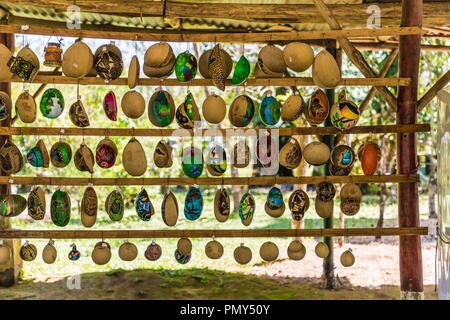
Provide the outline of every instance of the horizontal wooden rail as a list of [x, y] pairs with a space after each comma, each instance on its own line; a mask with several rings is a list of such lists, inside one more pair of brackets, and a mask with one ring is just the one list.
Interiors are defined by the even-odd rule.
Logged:
[[86, 186], [89, 184], [96, 186], [135, 186], [158, 185], [256, 185], [295, 184], [317, 184], [324, 181], [335, 183], [408, 183], [419, 182], [419, 175], [416, 174], [412, 175], [374, 175], [370, 176], [366, 175], [332, 176], [311, 176], [289, 177], [276, 177], [272, 176], [258, 177], [234, 177], [212, 178], [188, 178], [184, 177], [176, 178], [95, 178], [69, 177], [37, 177], [15, 176], [0, 176], [0, 184], [33, 185], [73, 186]]
[[202, 230], [197, 229], [189, 230], [63, 230], [59, 231], [41, 230], [10, 230], [0, 231], [0, 239], [93, 239], [132, 238], [152, 239], [155, 238], [179, 238], [183, 237], [194, 238], [209, 238], [213, 237], [220, 238], [275, 237], [316, 237], [339, 236], [349, 237], [352, 236], [397, 236], [420, 235], [428, 235], [428, 227], [404, 227], [402, 228], [356, 228], [334, 229], [269, 229], [247, 230], [236, 229]]
[[357, 29], [334, 30], [290, 32], [217, 32], [219, 31], [203, 32], [169, 31], [143, 30], [138, 32], [89, 30], [83, 25], [83, 29], [54, 28], [35, 26], [28, 26], [24, 29], [22, 26], [0, 25], [0, 33], [28, 34], [56, 36], [62, 36], [82, 38], [111, 39], [141, 41], [193, 42], [245, 43], [277, 41], [290, 41], [321, 39], [336, 39], [342, 37], [346, 38], [387, 36], [420, 34], [424, 33], [422, 29], [418, 27], [393, 27], [374, 29], [365, 28]]
[[277, 129], [279, 136], [306, 135], [319, 135], [346, 134], [371, 134], [394, 133], [419, 132], [430, 132], [430, 124], [409, 124], [407, 125], [389, 125], [367, 126], [358, 126], [348, 130], [343, 130], [333, 127], [310, 127], [272, 128], [233, 128], [221, 129], [217, 128], [186, 130], [188, 129], [158, 129], [154, 128], [150, 129], [134, 128], [74, 128], [40, 127], [0, 127], [0, 135], [26, 135], [49, 136], [127, 136], [154, 137], [165, 137], [198, 136], [256, 136], [260, 134], [260, 131], [271, 131], [273, 135]]
[[[119, 85], [123, 86], [127, 85], [127, 78], [121, 78], [108, 82], [99, 77], [87, 77], [80, 79], [72, 78], [61, 75], [55, 75], [43, 73], [38, 75], [34, 78], [33, 83], [50, 84], [69, 84], [92, 85]], [[317, 86], [311, 77], [287, 77], [285, 78], [267, 78], [249, 79], [239, 86]], [[345, 86], [408, 86], [410, 83], [410, 78], [342, 78], [338, 85]], [[142, 76], [138, 81], [138, 85], [151, 86], [214, 86], [212, 80], [199, 78], [186, 83], [181, 82], [174, 78], [163, 79], [151, 78], [145, 78]], [[23, 81], [17, 77], [14, 77], [3, 82], [13, 82], [22, 83]], [[226, 79], [226, 86], [232, 86], [231, 79]]]

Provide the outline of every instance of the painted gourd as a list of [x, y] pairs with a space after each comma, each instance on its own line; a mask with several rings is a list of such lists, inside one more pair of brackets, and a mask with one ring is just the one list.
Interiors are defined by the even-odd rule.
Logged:
[[40, 101], [40, 110], [44, 117], [52, 119], [56, 119], [60, 116], [64, 109], [64, 98], [62, 94], [58, 89], [54, 88], [48, 88], [43, 94]]
[[250, 65], [249, 61], [244, 57], [246, 56], [241, 56], [237, 63], [233, 72], [232, 80], [232, 84], [234, 85], [238, 85], [244, 82], [248, 77], [250, 73]]
[[221, 188], [216, 192], [214, 200], [214, 213], [217, 221], [221, 222], [225, 222], [229, 218], [230, 212], [230, 198], [225, 188]]
[[158, 127], [164, 127], [169, 125], [173, 120], [175, 116], [175, 109], [174, 102], [172, 96], [168, 92], [163, 90], [158, 90], [160, 91], [155, 92], [150, 99], [148, 106], [148, 117], [152, 124]]
[[23, 197], [19, 195], [0, 195], [0, 216], [5, 217], [14, 217], [19, 215], [24, 211], [27, 206], [27, 200]]
[[230, 121], [233, 126], [238, 127], [244, 127], [248, 125], [252, 120], [254, 116], [255, 112], [255, 108], [253, 100], [249, 96], [245, 95], [241, 95], [234, 99], [230, 107], [228, 116]]
[[185, 201], [184, 214], [187, 219], [192, 221], [197, 220], [200, 216], [202, 212], [204, 204], [203, 201], [203, 197], [200, 189], [196, 187], [189, 187], [189, 188], [185, 198]]
[[285, 205], [283, 200], [283, 196], [281, 190], [277, 187], [272, 187], [267, 195], [267, 197], [265, 205], [265, 210], [270, 216], [274, 217], [278, 217], [282, 215], [284, 213], [285, 209]]
[[108, 119], [112, 120], [113, 121], [117, 121], [117, 115], [118, 109], [116, 97], [113, 91], [109, 91], [105, 96], [103, 100], [103, 109]]
[[149, 221], [154, 213], [155, 213], [154, 208], [146, 190], [142, 189], [138, 195], [135, 202], [135, 208], [138, 215], [141, 220], [145, 221]]
[[242, 223], [246, 226], [250, 225], [252, 221], [255, 210], [255, 201], [253, 196], [249, 193], [245, 193], [242, 197], [239, 204], [239, 216], [241, 220]]
[[196, 178], [200, 176], [203, 170], [204, 164], [203, 155], [200, 149], [195, 148], [192, 146], [184, 149], [182, 155], [182, 168], [185, 175], [191, 178]]
[[28, 197], [27, 201], [28, 211], [28, 215], [34, 219], [35, 220], [41, 220], [44, 218], [46, 209], [46, 204], [44, 191], [40, 187], [36, 187], [33, 191], [31, 191]]
[[372, 142], [368, 142], [362, 145], [358, 151], [358, 156], [360, 160], [362, 169], [365, 175], [372, 175], [376, 172], [381, 156], [381, 152], [380, 147], [376, 144]]
[[116, 190], [114, 190], [107, 196], [105, 207], [108, 215], [112, 221], [119, 221], [123, 218], [124, 212], [124, 202], [123, 197], [120, 191]]
[[188, 52], [183, 52], [177, 56], [175, 63], [175, 71], [177, 79], [181, 82], [188, 82], [194, 79], [196, 75], [197, 71], [197, 61], [195, 57]]
[[182, 255], [184, 254], [180, 253], [178, 249], [176, 249], [174, 255], [177, 262], [181, 264], [185, 264], [189, 262], [191, 258], [191, 253], [190, 253], [186, 255]]
[[281, 105], [280, 103], [275, 97], [271, 96], [265, 96], [262, 101], [259, 109], [259, 113], [261, 121], [267, 126], [273, 126], [277, 124], [280, 120]]
[[200, 120], [200, 116], [199, 111], [193, 96], [189, 91], [184, 101], [177, 109], [175, 114], [176, 120], [178, 124], [181, 128], [188, 129], [193, 129], [197, 124]]
[[207, 169], [210, 174], [214, 176], [220, 176], [224, 174], [226, 170], [227, 166], [227, 160], [225, 151], [221, 146], [217, 145], [216, 145], [211, 148], [211, 149], [208, 156], [207, 163]]
[[307, 107], [305, 111], [305, 117], [309, 124], [313, 125], [317, 125], [323, 123], [329, 115], [330, 109], [329, 101], [325, 93], [321, 89], [317, 89], [313, 94], [310, 99]]
[[295, 190], [291, 195], [288, 202], [289, 206], [289, 208], [292, 214], [292, 218], [296, 221], [301, 221], [309, 207], [310, 203], [309, 197], [305, 191], [298, 189], [300, 190]]
[[51, 200], [51, 218], [53, 222], [56, 226], [64, 227], [68, 224], [70, 220], [71, 208], [71, 201], [69, 196], [67, 192], [58, 190], [53, 193]]

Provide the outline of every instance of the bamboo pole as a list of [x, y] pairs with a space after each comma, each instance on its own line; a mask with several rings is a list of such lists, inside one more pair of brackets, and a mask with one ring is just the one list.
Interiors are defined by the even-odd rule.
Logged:
[[207, 136], [258, 136], [265, 131], [271, 132], [277, 130], [280, 136], [305, 135], [316, 135], [320, 136], [334, 134], [373, 134], [396, 133], [421, 132], [430, 132], [430, 124], [413, 124], [409, 125], [388, 125], [358, 126], [344, 131], [334, 127], [302, 127], [280, 128], [228, 128], [192, 129], [172, 129], [112, 128], [73, 128], [51, 127], [0, 127], [0, 135], [7, 135], [20, 136], [24, 135], [39, 136], [110, 136], [160, 137]]
[[110, 39], [140, 41], [192, 42], [242, 43], [281, 41], [290, 41], [322, 39], [335, 39], [341, 37], [369, 37], [390, 36], [410, 34], [423, 34], [422, 29], [416, 27], [410, 28], [394, 27], [373, 29], [362, 28], [358, 29], [335, 30], [288, 32], [217, 32], [216, 31], [197, 33], [190, 33], [186, 30], [166, 31], [162, 31], [139, 29], [139, 31], [132, 32], [99, 30], [90, 30], [85, 28], [75, 29], [34, 26], [28, 26], [28, 28], [22, 28], [22, 26], [4, 25], [0, 25], [0, 33], [29, 34], [53, 36], [61, 36], [82, 38]]
[[[411, 85], [407, 87], [400, 87], [398, 91], [398, 107], [396, 118], [396, 124], [414, 124], [417, 120], [417, 100], [421, 36], [400, 36], [399, 75], [411, 77], [412, 81]], [[417, 237], [399, 237], [399, 250], [401, 299], [424, 299], [422, 256], [421, 245], [421, 238]], [[417, 182], [398, 184], [398, 215], [399, 227], [420, 227], [418, 188]], [[398, 172], [402, 174], [409, 174], [417, 172], [418, 167], [417, 150], [417, 135], [413, 133], [397, 134], [397, 162]], [[409, 26], [422, 26], [423, 5], [422, 0], [402, 0], [402, 25]]]
[[209, 238], [213, 237], [220, 238], [244, 238], [257, 237], [261, 238], [274, 237], [308, 237], [341, 236], [347, 237], [358, 236], [397, 236], [428, 235], [428, 227], [412, 227], [410, 228], [353, 228], [331, 229], [227, 229], [213, 229], [203, 230], [199, 229], [169, 230], [60, 230], [56, 231], [48, 230], [10, 230], [0, 231], [0, 239], [98, 239], [131, 238], [152, 239], [159, 238], [179, 238], [183, 237], [194, 238]]
[[288, 177], [267, 176], [261, 177], [228, 177], [206, 178], [189, 178], [185, 177], [179, 178], [112, 178], [64, 177], [45, 177], [41, 176], [37, 177], [17, 176], [0, 176], [0, 184], [33, 185], [72, 186], [84, 186], [91, 183], [95, 186], [103, 186], [166, 185], [264, 185], [287, 184], [316, 184], [326, 181], [332, 183], [354, 183], [358, 184], [365, 183], [395, 183], [418, 182], [420, 177], [416, 174], [413, 175], [374, 175], [370, 176], [362, 175], [336, 176], [310, 176]]
[[[398, 55], [399, 50], [398, 47], [394, 49], [393, 49], [386, 60], [386, 61], [381, 70], [379, 76], [380, 78], [384, 78], [395, 60]], [[359, 108], [360, 110], [360, 115], [368, 105], [375, 95], [376, 91], [377, 90], [373, 87], [372, 87], [361, 104]]]
[[[127, 78], [121, 78], [108, 82], [99, 77], [87, 77], [80, 79], [72, 78], [50, 72], [40, 72], [34, 79], [32, 83], [55, 84], [69, 84], [92, 85], [119, 85], [123, 86], [127, 85]], [[248, 79], [245, 86], [316, 86], [316, 85], [311, 77], [287, 77], [285, 78], [266, 78]], [[343, 86], [405, 86], [409, 85], [410, 80], [406, 78], [380, 78], [374, 77], [372, 78], [342, 78], [338, 85]], [[181, 82], [174, 78], [165, 79], [151, 78], [140, 78], [137, 85], [146, 86], [187, 86], [191, 87], [198, 86], [214, 86], [212, 79], [195, 79], [187, 83]], [[15, 75], [13, 78], [7, 81], [19, 83], [24, 82]], [[226, 86], [232, 86], [230, 78], [226, 80]], [[243, 84], [238, 86], [244, 86]]]

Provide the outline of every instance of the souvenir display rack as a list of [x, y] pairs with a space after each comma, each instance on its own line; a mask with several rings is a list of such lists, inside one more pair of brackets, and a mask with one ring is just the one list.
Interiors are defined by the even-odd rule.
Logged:
[[[33, 231], [9, 230], [0, 231], [0, 238], [85, 238], [180, 237], [271, 237], [294, 236], [359, 236], [400, 235], [400, 268], [402, 292], [413, 294], [423, 293], [420, 247], [420, 237], [413, 237], [427, 234], [427, 228], [418, 228], [417, 184], [419, 177], [416, 173], [416, 138], [414, 133], [430, 131], [430, 126], [422, 124], [415, 124], [417, 108], [416, 101], [417, 79], [418, 59], [420, 55], [420, 39], [423, 32], [421, 28], [423, 9], [421, 0], [402, 1], [402, 27], [350, 29], [343, 30], [331, 12], [321, 0], [314, 0], [313, 12], [309, 16], [327, 23], [332, 30], [292, 32], [246, 32], [167, 30], [148, 30], [102, 26], [103, 30], [94, 25], [81, 29], [68, 29], [64, 23], [50, 21], [46, 27], [38, 25], [0, 25], [0, 34], [30, 34], [141, 41], [236, 43], [263, 43], [282, 44], [292, 41], [312, 40], [317, 44], [331, 48], [328, 39], [337, 39], [350, 60], [366, 78], [344, 79], [338, 85], [372, 86], [382, 95], [386, 102], [397, 115], [397, 126], [356, 127], [347, 131], [327, 127], [289, 128], [280, 128], [280, 135], [318, 135], [376, 133], [396, 133], [400, 152], [398, 163], [398, 172], [408, 174], [369, 176], [301, 177], [213, 178], [109, 178], [14, 177], [0, 177], [0, 183], [7, 184], [90, 185], [178, 184], [237, 185], [299, 183], [318, 183], [324, 181], [335, 183], [365, 183], [388, 182], [399, 183], [399, 228], [371, 228], [267, 230], [94, 230]], [[389, 36], [400, 36], [400, 78], [386, 78], [374, 72], [348, 38]], [[172, 136], [172, 129], [32, 128], [0, 127], [0, 135], [11, 135], [146, 136]], [[121, 78], [107, 83], [99, 78], [69, 79], [57, 71], [38, 74], [34, 83], [51, 84], [111, 85], [126, 85], [126, 79]], [[314, 86], [312, 78], [248, 79], [245, 86]], [[211, 86], [212, 80], [200, 79], [187, 83], [181, 83], [176, 80], [140, 79], [138, 85], [159, 86]], [[398, 101], [385, 86], [399, 86]], [[291, 10], [303, 10], [302, 5], [291, 6]], [[143, 8], [132, 8], [126, 4], [130, 11], [139, 9], [142, 17]], [[224, 4], [231, 9], [242, 4]], [[244, 16], [247, 11], [235, 12], [239, 17]], [[159, 7], [150, 6], [144, 10], [158, 10]], [[242, 128], [232, 129], [241, 134]], [[271, 12], [279, 14], [283, 17], [285, 12]], [[225, 11], [213, 10], [219, 14]], [[349, 16], [345, 10], [343, 17]], [[129, 10], [122, 7], [123, 13]], [[16, 78], [9, 82], [18, 82]], [[190, 130], [188, 134], [197, 132]], [[296, 16], [296, 21], [302, 20]]]
[[[179, 178], [89, 178], [0, 176], [0, 184], [71, 186], [113, 186], [154, 185], [257, 185], [292, 184], [317, 184], [325, 181], [334, 183], [408, 183], [420, 181], [418, 174], [404, 175], [376, 175], [271, 177]], [[212, 136], [224, 134], [254, 136], [261, 131], [278, 130], [280, 136], [303, 135], [366, 134], [421, 132], [430, 132], [430, 124], [406, 124], [396, 125], [357, 126], [344, 131], [334, 127], [261, 128], [238, 128], [220, 129], [216, 128], [174, 129], [151, 128], [147, 129], [127, 128], [68, 128], [46, 127], [0, 127], [0, 135], [12, 136], [16, 135], [91, 136], [151, 136], [155, 137], [197, 135]], [[88, 30], [63, 30], [39, 27], [31, 27], [27, 29], [11, 26], [0, 26], [0, 32], [12, 33], [84, 37], [127, 40], [150, 41], [238, 42], [254, 43], [314, 39], [332, 39], [350, 35], [354, 37], [368, 35], [400, 35], [421, 34], [422, 30], [418, 27], [345, 30], [334, 30], [307, 32], [284, 33], [244, 34], [235, 33], [231, 34], [173, 34], [151, 33], [131, 34], [127, 32], [92, 32]], [[93, 238], [133, 238], [133, 234], [143, 238], [174, 237], [181, 235], [196, 237], [208, 237], [212, 235], [224, 237], [309, 236], [367, 236], [390, 235], [422, 235], [427, 234], [426, 228], [411, 227], [405, 228], [288, 229], [260, 230], [162, 230], [96, 231], [92, 230], [76, 231], [20, 231], [8, 230], [0, 232], [0, 238]], [[88, 77], [77, 79], [64, 76], [58, 71], [40, 71], [31, 83], [52, 84], [108, 85], [127, 85], [127, 78], [121, 78], [108, 82], [98, 77]], [[338, 86], [409, 86], [411, 78], [342, 78]], [[270, 78], [248, 79], [241, 86], [315, 86], [312, 77], [288, 78]], [[212, 79], [194, 79], [186, 84], [175, 79], [162, 79], [140, 78], [137, 85], [150, 86], [213, 86]], [[8, 82], [23, 82], [19, 78], [14, 77]], [[226, 79], [227, 86], [231, 86], [231, 79]]]

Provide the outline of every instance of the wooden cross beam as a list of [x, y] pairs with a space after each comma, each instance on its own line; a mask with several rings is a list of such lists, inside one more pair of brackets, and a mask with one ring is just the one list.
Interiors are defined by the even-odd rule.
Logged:
[[[361, 53], [355, 48], [347, 38], [343, 37], [338, 37], [337, 39], [343, 49], [346, 53], [348, 57], [352, 62], [361, 72], [365, 77], [377, 77], [375, 73], [365, 60]], [[314, 0], [314, 3], [317, 9], [322, 16], [329, 25], [331, 29], [338, 30], [342, 30], [341, 26], [335, 18], [332, 13], [327, 7], [322, 0]], [[397, 100], [387, 87], [383, 86], [377, 86], [376, 89], [381, 94], [393, 111], [397, 111]]]
[[436, 96], [439, 91], [445, 87], [450, 80], [450, 70], [448, 70], [432, 87], [428, 90], [418, 102], [418, 106], [417, 111], [418, 112], [422, 111], [431, 100]]
[[[399, 51], [398, 47], [393, 50], [392, 50], [380, 72], [379, 76], [380, 78], [384, 78], [398, 55]], [[374, 96], [376, 91], [375, 87], [371, 87], [371, 88], [360, 106], [360, 114], [363, 114], [362, 113], [369, 104], [371, 100], [372, 100]]]

